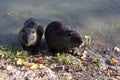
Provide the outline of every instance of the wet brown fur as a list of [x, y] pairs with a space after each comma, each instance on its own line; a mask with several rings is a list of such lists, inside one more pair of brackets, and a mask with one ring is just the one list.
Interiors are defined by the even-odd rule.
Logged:
[[79, 47], [82, 43], [83, 42], [81, 37], [79, 33], [73, 30], [69, 29], [69, 27], [61, 22], [57, 21], [53, 21], [55, 22], [51, 22], [47, 27], [45, 31], [45, 38], [48, 45], [48, 46], [53, 53], [62, 52], [70, 52], [68, 51], [76, 47]]

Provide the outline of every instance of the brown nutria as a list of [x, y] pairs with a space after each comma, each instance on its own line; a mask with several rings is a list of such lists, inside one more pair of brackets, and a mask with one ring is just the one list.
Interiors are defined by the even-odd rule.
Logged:
[[69, 52], [69, 50], [71, 50], [76, 47], [79, 47], [82, 43], [83, 42], [81, 37], [79, 33], [73, 30], [69, 29], [69, 27], [61, 22], [57, 21], [53, 21], [55, 22], [50, 23], [47, 27], [45, 31], [45, 38], [48, 46], [53, 53], [62, 52]]
[[24, 27], [20, 30], [19, 35], [19, 40], [23, 48], [24, 49], [28, 51], [32, 54], [34, 54], [38, 53], [40, 46], [41, 39], [44, 31], [44, 28], [38, 23], [36, 19], [32, 18], [30, 18], [24, 23]]

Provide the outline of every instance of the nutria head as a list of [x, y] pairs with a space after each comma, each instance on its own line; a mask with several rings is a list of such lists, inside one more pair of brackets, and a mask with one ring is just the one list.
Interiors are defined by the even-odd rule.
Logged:
[[61, 38], [63, 37], [63, 43], [66, 45], [63, 45], [67, 47], [65, 48], [69, 47], [67, 48], [71, 49], [75, 47], [79, 47], [83, 42], [82, 38], [80, 34], [80, 33], [77, 32], [72, 30], [66, 30], [63, 32], [63, 36]]
[[37, 33], [36, 29], [32, 28], [24, 28], [20, 31], [19, 35], [19, 39], [22, 45], [23, 44], [27, 46], [35, 45], [37, 40]]

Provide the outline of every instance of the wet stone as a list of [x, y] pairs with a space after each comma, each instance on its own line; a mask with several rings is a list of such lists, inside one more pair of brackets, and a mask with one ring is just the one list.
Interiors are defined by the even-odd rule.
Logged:
[[24, 80], [29, 80], [29, 78], [28, 77], [24, 77]]
[[12, 72], [8, 72], [8, 76], [13, 76], [13, 73]]

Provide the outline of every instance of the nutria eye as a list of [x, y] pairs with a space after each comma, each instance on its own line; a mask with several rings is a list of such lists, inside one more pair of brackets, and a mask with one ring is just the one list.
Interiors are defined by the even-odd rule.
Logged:
[[68, 37], [72, 35], [72, 33], [70, 33], [66, 35], [68, 36]]
[[23, 30], [23, 34], [25, 31], [26, 30]]
[[35, 33], [35, 31], [32, 31], [32, 33]]

